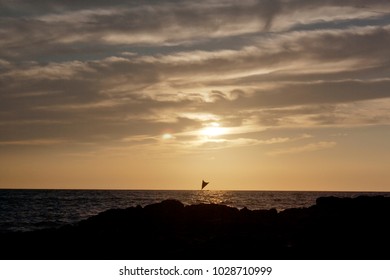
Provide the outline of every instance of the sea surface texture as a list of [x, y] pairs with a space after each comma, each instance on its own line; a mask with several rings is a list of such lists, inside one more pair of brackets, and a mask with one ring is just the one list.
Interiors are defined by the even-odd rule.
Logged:
[[116, 190], [0, 190], [0, 232], [21, 231], [28, 231], [47, 228], [56, 227], [77, 222], [109, 209], [126, 208], [139, 205], [143, 207], [147, 205], [160, 202], [167, 199], [175, 199], [180, 201], [185, 205], [205, 203], [221, 204], [241, 209], [245, 207], [251, 210], [262, 209], [270, 209], [274, 208], [278, 211], [294, 208], [308, 207], [314, 205], [318, 197], [332, 196], [341, 197], [356, 197], [360, 195], [377, 195], [390, 196], [388, 193], [371, 192], [303, 192], [297, 191], [293, 192], [287, 191], [214, 191], [210, 190], [194, 191]]

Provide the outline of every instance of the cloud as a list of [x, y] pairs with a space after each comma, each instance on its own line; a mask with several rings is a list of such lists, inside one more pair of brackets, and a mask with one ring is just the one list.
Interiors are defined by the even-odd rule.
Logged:
[[289, 154], [296, 154], [310, 152], [333, 148], [335, 145], [336, 147], [336, 142], [330, 141], [322, 141], [322, 142], [307, 144], [308, 145], [293, 147], [284, 149], [276, 150], [269, 152], [268, 155], [275, 156]]
[[157, 139], [168, 129], [176, 136], [175, 141], [185, 141], [184, 136], [203, 127], [208, 121], [217, 121], [230, 128], [233, 136], [225, 141], [225, 146], [266, 144], [272, 142], [283, 141], [283, 137], [264, 140], [246, 135], [274, 128], [383, 124], [389, 124], [388, 103], [390, 85], [388, 77], [390, 62], [390, 29], [388, 16], [371, 12], [379, 8], [385, 12], [389, 5], [387, 1], [370, 1], [369, 9], [357, 7], [366, 3], [353, 1], [205, 1], [197, 3], [190, 1], [142, 1], [132, 5], [121, 1], [87, 1], [71, 5], [65, 1], [41, 1], [33, 4], [28, 1], [0, 1], [1, 12], [0, 25], [0, 89], [1, 141], [29, 141], [39, 134], [41, 139], [66, 139], [75, 142], [101, 143], [107, 141], [115, 144], [144, 135]]
[[64, 144], [68, 143], [68, 141], [63, 139], [32, 139], [30, 140], [25, 140], [5, 141], [0, 141], [0, 146], [42, 146], [53, 145]]
[[207, 139], [199, 141], [195, 147], [208, 150], [210, 149], [214, 150], [238, 147], [242, 147], [262, 145], [266, 145], [281, 144], [294, 141], [301, 139], [301, 137], [294, 138], [286, 137], [278, 137], [267, 139], [248, 138], [238, 137], [227, 139], [226, 138], [214, 139]]
[[117, 46], [119, 51], [124, 45], [137, 46], [175, 46], [185, 44], [197, 44], [214, 39], [221, 39], [231, 37], [258, 34], [266, 31], [281, 32], [302, 23], [309, 25], [322, 21], [331, 22], [335, 20], [370, 18], [374, 16], [370, 8], [382, 11], [389, 10], [389, 4], [385, 1], [370, 1], [369, 7], [363, 9], [358, 6], [367, 4], [354, 1], [296, 1], [260, 0], [236, 1], [231, 0], [222, 2], [210, 1], [195, 2], [191, 1], [138, 1], [134, 3], [127, 3], [112, 1], [104, 3], [100, 1], [85, 1], [81, 4], [71, 4], [67, 1], [40, 2], [33, 5], [27, 1], [19, 1], [11, 3], [7, 1], [0, 3], [4, 16], [0, 18], [0, 33], [2, 37], [1, 50], [0, 54], [5, 57], [17, 57], [53, 55], [66, 55], [87, 52], [97, 54], [103, 50], [111, 49]]
[[9, 61], [2, 59], [0, 59], [0, 71], [2, 67], [3, 68], [9, 68], [11, 67], [11, 63]]

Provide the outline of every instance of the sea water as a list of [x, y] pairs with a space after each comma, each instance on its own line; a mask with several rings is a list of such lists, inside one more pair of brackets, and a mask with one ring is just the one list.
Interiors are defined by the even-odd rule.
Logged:
[[211, 190], [195, 191], [121, 190], [0, 190], [0, 232], [19, 231], [28, 231], [60, 226], [75, 223], [109, 209], [127, 208], [140, 205], [141, 206], [160, 202], [167, 199], [175, 199], [180, 201], [185, 205], [207, 203], [222, 204], [240, 209], [245, 207], [251, 210], [260, 209], [274, 209], [280, 211], [290, 208], [308, 207], [315, 204], [316, 199], [323, 196], [354, 197], [361, 195], [379, 195], [390, 196], [390, 193], [383, 193], [375, 192], [371, 193], [353, 192], [314, 192], [292, 191], [215, 191]]

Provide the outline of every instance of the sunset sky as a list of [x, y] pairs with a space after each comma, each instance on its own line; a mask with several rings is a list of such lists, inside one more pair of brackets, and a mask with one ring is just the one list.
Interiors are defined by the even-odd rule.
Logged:
[[150, 1], [86, 0], [80, 1], [58, 0], [0, 0], [0, 188], [199, 189], [202, 179], [210, 182], [208, 189], [384, 191], [390, 191], [390, 4], [389, 0], [262, 0]]

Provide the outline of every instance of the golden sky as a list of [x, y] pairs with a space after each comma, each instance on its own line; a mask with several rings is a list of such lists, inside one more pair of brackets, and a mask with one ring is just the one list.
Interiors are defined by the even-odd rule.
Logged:
[[390, 191], [390, 2], [382, 0], [364, 1], [281, 0], [205, 1], [113, 1], [86, 0], [75, 3], [63, 0], [47, 1], [0, 1], [0, 188], [199, 189], [201, 180], [211, 181], [208, 189]]

